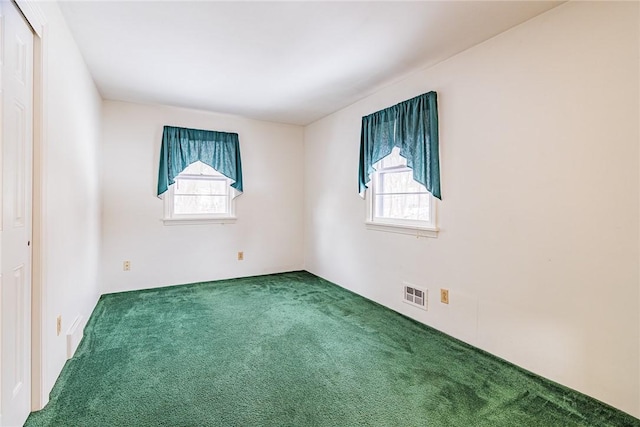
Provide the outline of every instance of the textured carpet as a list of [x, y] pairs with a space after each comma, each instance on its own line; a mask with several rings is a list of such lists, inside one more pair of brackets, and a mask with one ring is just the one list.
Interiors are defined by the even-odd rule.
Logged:
[[51, 401], [44, 410], [31, 414], [26, 426], [452, 426], [640, 426], [640, 421], [597, 401], [543, 379], [384, 308], [306, 272], [298, 272], [105, 295], [100, 300], [86, 328], [84, 338], [73, 359], [68, 361], [51, 395]]

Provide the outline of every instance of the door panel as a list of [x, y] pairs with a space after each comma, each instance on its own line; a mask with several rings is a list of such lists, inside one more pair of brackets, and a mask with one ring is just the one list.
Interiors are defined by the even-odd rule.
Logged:
[[0, 381], [1, 385], [0, 402], [1, 426], [22, 426], [30, 411], [30, 362], [31, 298], [31, 246], [32, 220], [31, 216], [32, 178], [33, 44], [32, 31], [16, 7], [9, 1], [0, 1], [1, 45], [0, 59], [2, 63], [0, 85], [2, 100], [0, 113], [1, 119], [0, 146], [1, 160], [1, 208], [2, 212], [0, 226], [0, 306], [1, 336]]

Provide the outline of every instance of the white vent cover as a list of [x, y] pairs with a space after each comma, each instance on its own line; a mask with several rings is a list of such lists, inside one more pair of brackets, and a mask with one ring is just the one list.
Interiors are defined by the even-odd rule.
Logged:
[[422, 309], [427, 311], [427, 307], [428, 297], [427, 290], [415, 287], [415, 286], [408, 283], [403, 283], [403, 293], [404, 291], [403, 300], [404, 302]]

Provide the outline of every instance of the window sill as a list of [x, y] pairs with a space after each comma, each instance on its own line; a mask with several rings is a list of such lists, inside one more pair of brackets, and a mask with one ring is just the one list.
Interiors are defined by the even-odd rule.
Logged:
[[366, 220], [365, 225], [367, 229], [386, 232], [410, 235], [418, 237], [422, 237], [437, 238], [439, 230], [437, 227], [424, 227], [412, 225], [404, 225], [383, 223], [367, 221]]
[[163, 218], [162, 221], [165, 226], [184, 225], [192, 225], [215, 224], [232, 224], [237, 221], [237, 217], [223, 217], [213, 218]]

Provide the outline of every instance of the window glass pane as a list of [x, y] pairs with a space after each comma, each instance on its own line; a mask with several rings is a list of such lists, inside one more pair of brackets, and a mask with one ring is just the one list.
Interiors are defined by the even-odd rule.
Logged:
[[183, 178], [177, 177], [176, 181], [175, 190], [174, 189], [176, 195], [188, 194], [209, 195], [226, 195], [228, 190], [228, 184], [226, 180], [216, 179], [211, 179]]
[[221, 196], [217, 195], [180, 195], [176, 194], [174, 197], [174, 214], [223, 214], [228, 212], [227, 203], [229, 198], [225, 195]]
[[222, 216], [231, 215], [232, 205], [230, 186], [230, 180], [225, 177], [209, 166], [199, 161], [190, 165], [178, 176], [172, 190], [173, 204], [172, 215], [203, 215]]
[[[399, 148], [394, 148], [391, 154], [380, 161], [377, 166], [377, 172], [372, 176], [373, 182], [371, 194], [373, 198], [372, 211], [372, 220], [385, 220], [389, 223], [404, 223], [417, 221], [427, 223], [431, 222], [430, 209], [431, 196], [423, 185], [413, 179], [413, 171], [406, 167], [406, 159], [399, 155]], [[417, 294], [415, 298], [421, 298]]]
[[429, 194], [406, 194], [404, 195], [376, 195], [374, 209], [375, 213], [375, 217], [382, 218], [414, 220], [429, 221]]
[[426, 188], [422, 185], [413, 179], [413, 170], [405, 170], [407, 171], [385, 172], [379, 173], [379, 186], [376, 192], [379, 193], [415, 193], [422, 192], [426, 193]]

